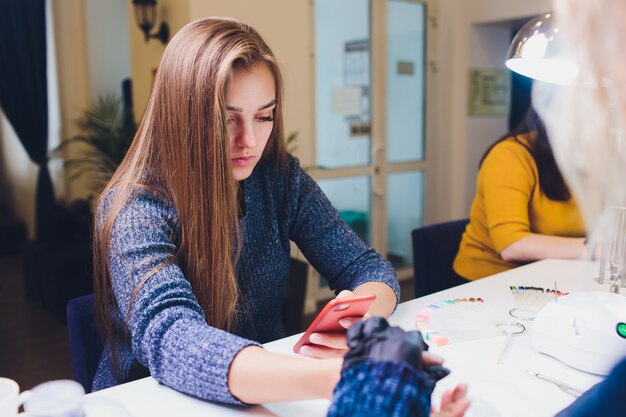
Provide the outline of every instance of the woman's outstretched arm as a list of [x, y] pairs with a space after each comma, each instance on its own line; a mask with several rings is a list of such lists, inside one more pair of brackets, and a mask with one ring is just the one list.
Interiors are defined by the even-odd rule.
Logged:
[[333, 359], [315, 360], [270, 352], [258, 346], [248, 346], [238, 353], [231, 364], [228, 379], [228, 385], [232, 394], [242, 402], [252, 404], [322, 398], [331, 398], [333, 390], [340, 377], [342, 359]]
[[568, 259], [583, 259], [586, 255], [585, 239], [581, 237], [565, 237], [537, 234], [530, 234], [511, 244], [501, 251], [500, 255], [502, 259], [508, 262], [525, 262], [551, 258]]

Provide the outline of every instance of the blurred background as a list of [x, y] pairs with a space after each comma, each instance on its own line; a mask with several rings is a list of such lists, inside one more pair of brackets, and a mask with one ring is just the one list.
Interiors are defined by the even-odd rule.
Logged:
[[[14, 378], [24, 390], [49, 379], [72, 378], [65, 317], [67, 300], [91, 292], [90, 219], [93, 200], [123, 156], [148, 99], [153, 78], [168, 39], [186, 23], [204, 16], [236, 16], [256, 28], [271, 46], [282, 65], [286, 89], [286, 129], [289, 149], [322, 187], [341, 215], [360, 237], [393, 262], [403, 286], [403, 300], [413, 298], [411, 230], [423, 225], [467, 217], [474, 192], [480, 156], [494, 140], [516, 125], [528, 107], [530, 82], [506, 69], [503, 62], [513, 35], [527, 20], [550, 9], [549, 0], [263, 0], [37, 0], [46, 6], [40, 30], [43, 61], [39, 66], [10, 57], [32, 50], [28, 40], [2, 36], [0, 100], [0, 375]], [[295, 270], [301, 299], [295, 309], [295, 332], [306, 325], [330, 294], [323, 278], [305, 264]], [[26, 73], [47, 82], [40, 91], [44, 104], [28, 112], [13, 110], [17, 102], [34, 99], [30, 92], [17, 90], [11, 76]], [[26, 25], [14, 11], [19, 0], [2, 0], [1, 21]], [[39, 149], [29, 132], [40, 129]], [[294, 261], [305, 261], [294, 247]]]

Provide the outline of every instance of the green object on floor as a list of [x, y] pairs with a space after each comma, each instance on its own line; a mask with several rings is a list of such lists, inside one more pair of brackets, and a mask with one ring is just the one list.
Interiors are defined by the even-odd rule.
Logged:
[[353, 230], [363, 241], [369, 244], [369, 221], [367, 213], [361, 211], [347, 210], [339, 211], [340, 216]]

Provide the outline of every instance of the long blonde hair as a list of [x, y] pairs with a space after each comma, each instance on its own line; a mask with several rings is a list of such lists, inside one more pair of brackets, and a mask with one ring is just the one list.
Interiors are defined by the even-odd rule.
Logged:
[[112, 229], [119, 213], [129, 202], [139, 187], [159, 194], [171, 201], [177, 213], [179, 241], [176, 256], [160, 264], [141, 279], [132, 295], [128, 311], [124, 312], [127, 321], [136, 294], [145, 281], [166, 265], [177, 262], [189, 281], [210, 326], [231, 331], [238, 299], [238, 288], [235, 270], [239, 252], [238, 207], [236, 183], [232, 178], [227, 128], [226, 97], [234, 67], [250, 68], [257, 62], [266, 62], [275, 77], [276, 99], [273, 128], [261, 162], [284, 166], [287, 158], [284, 143], [282, 112], [283, 91], [281, 74], [272, 51], [254, 29], [238, 20], [230, 18], [203, 18], [187, 24], [172, 38], [163, 55], [146, 109], [128, 153], [101, 195], [98, 205], [101, 210], [106, 197], [108, 209], [102, 218], [96, 218], [93, 242], [94, 264], [94, 289], [98, 321], [102, 332], [106, 335], [116, 364], [113, 340], [126, 331], [117, 327], [113, 314], [119, 311], [112, 288], [112, 280], [109, 262]]

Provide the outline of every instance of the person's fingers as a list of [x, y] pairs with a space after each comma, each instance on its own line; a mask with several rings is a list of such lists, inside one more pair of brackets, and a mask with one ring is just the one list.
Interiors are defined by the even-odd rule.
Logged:
[[443, 409], [452, 403], [452, 394], [453, 390], [446, 390], [443, 394], [441, 399], [440, 408]]
[[335, 349], [323, 346], [317, 345], [303, 345], [300, 350], [300, 354], [310, 357], [323, 359], [324, 358], [343, 358], [346, 353], [347, 353], [348, 349]]
[[361, 317], [343, 317], [345, 318], [341, 318], [338, 322], [340, 325], [346, 329], [348, 329], [350, 326], [356, 322], [357, 322], [363, 318]]
[[460, 384], [455, 387], [453, 392], [452, 395], [452, 401], [455, 402], [467, 397], [468, 384]]
[[422, 354], [422, 360], [424, 364], [424, 365], [428, 366], [433, 365], [442, 365], [444, 361], [443, 357], [440, 356], [431, 352], [425, 351]]
[[462, 417], [470, 406], [470, 402], [467, 398], [463, 398], [458, 401], [449, 404], [445, 407], [443, 407], [437, 412], [431, 413], [431, 417]]
[[312, 333], [308, 340], [314, 345], [317, 345], [334, 349], [342, 349], [347, 350], [348, 346], [347, 345], [346, 337], [345, 333]]
[[440, 410], [437, 412], [431, 413], [431, 416], [436, 417], [462, 417], [470, 405], [470, 401], [466, 397], [468, 388], [467, 384], [459, 384], [452, 390], [448, 390], [443, 393], [441, 401]]
[[[354, 323], [362, 319], [362, 317], [345, 317], [339, 320], [339, 324], [346, 329], [347, 329]], [[354, 296], [354, 292], [347, 290], [342, 290], [336, 297], [336, 299], [346, 298], [347, 297]]]
[[459, 384], [453, 389], [447, 390], [442, 394], [441, 404], [440, 408], [442, 409], [449, 404], [453, 403], [462, 399], [466, 398], [468, 388], [468, 384]]
[[335, 297], [338, 298], [343, 298], [351, 296], [352, 296], [355, 294], [351, 291], [347, 290], [343, 290]]

